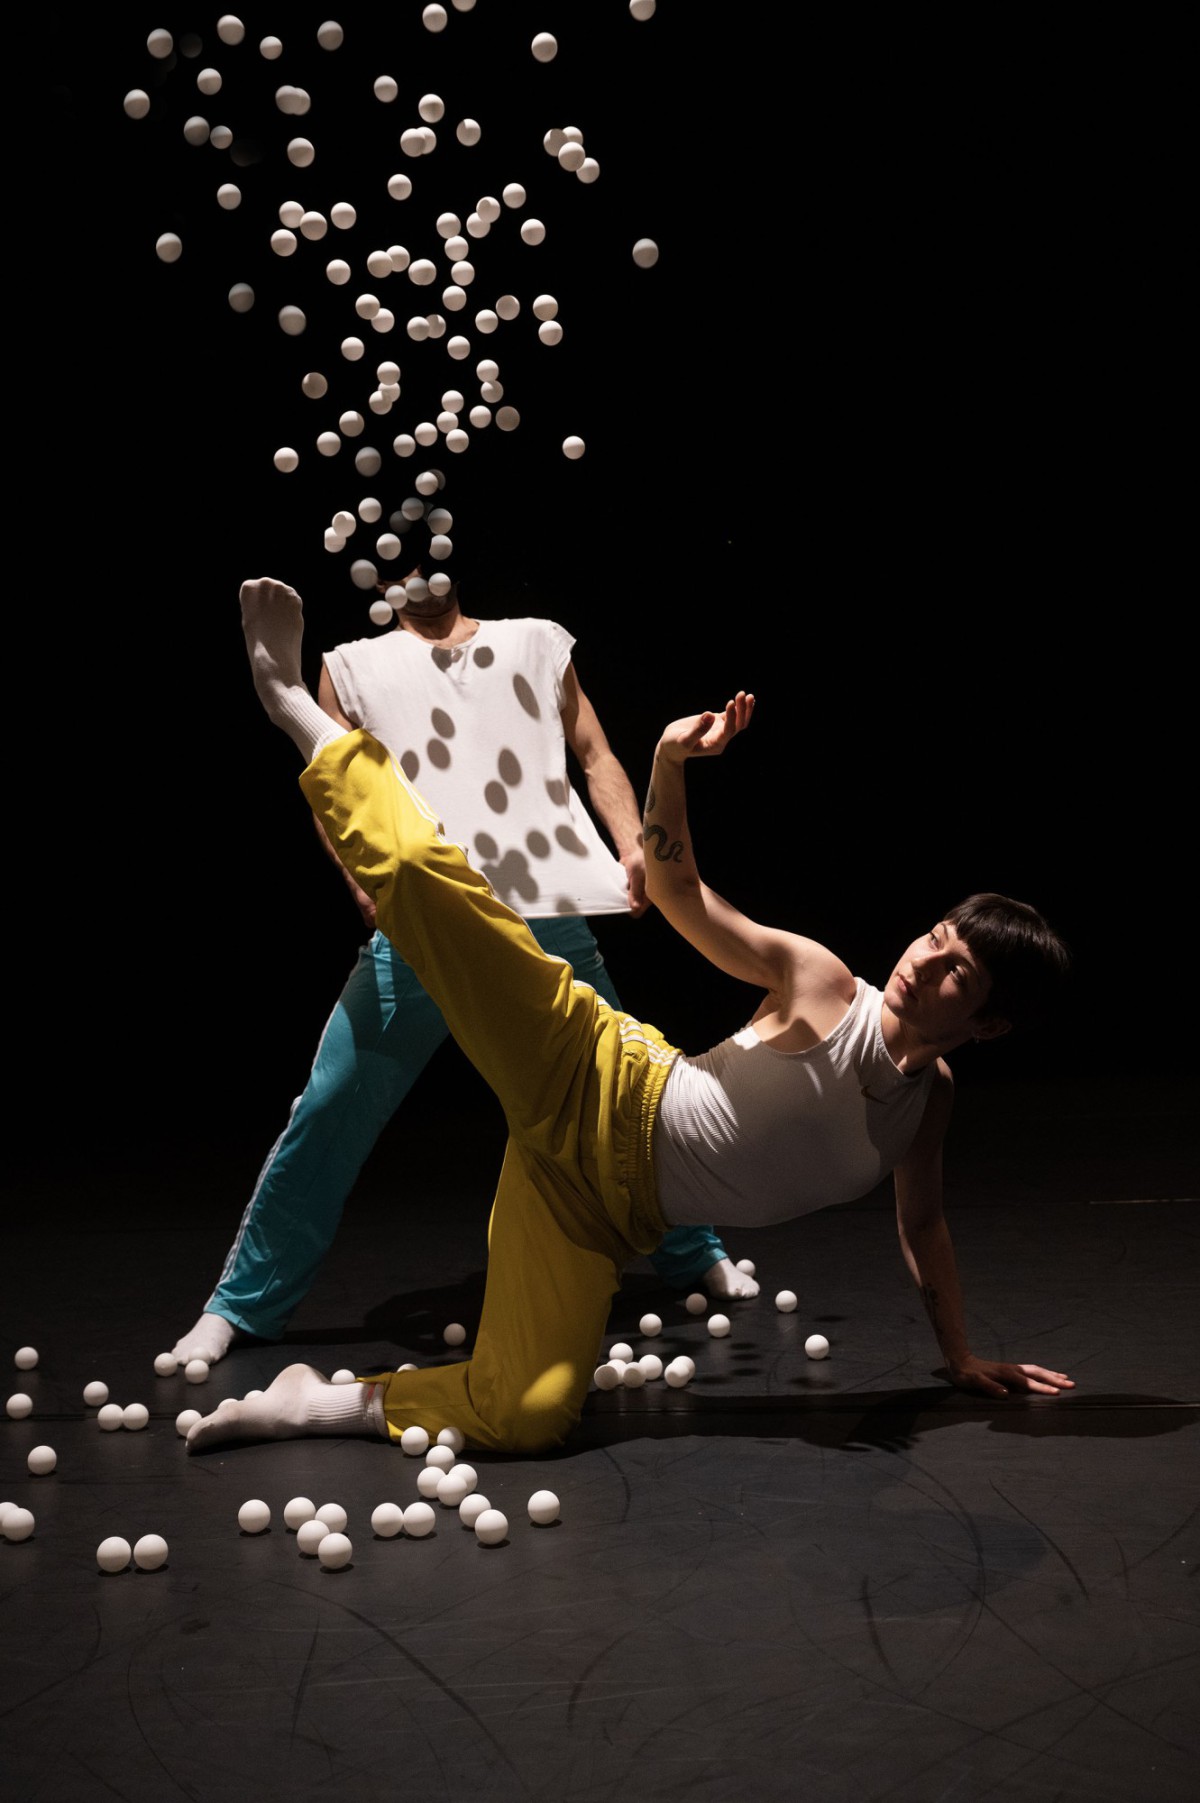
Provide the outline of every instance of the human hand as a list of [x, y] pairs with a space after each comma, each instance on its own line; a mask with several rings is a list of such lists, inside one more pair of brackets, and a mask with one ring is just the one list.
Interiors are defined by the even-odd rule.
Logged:
[[650, 905], [645, 890], [645, 860], [644, 849], [638, 845], [620, 857], [620, 861], [626, 872], [631, 916], [636, 918], [645, 913]]
[[755, 696], [739, 690], [720, 713], [709, 711], [674, 721], [663, 730], [657, 749], [657, 755], [674, 764], [681, 764], [691, 757], [719, 755], [737, 734], [748, 726], [753, 715], [755, 704]]
[[1056, 1395], [1060, 1390], [1075, 1388], [1074, 1383], [1066, 1375], [1031, 1364], [1017, 1364], [979, 1359], [969, 1354], [948, 1370], [951, 1380], [957, 1387], [997, 1398], [1023, 1392]]

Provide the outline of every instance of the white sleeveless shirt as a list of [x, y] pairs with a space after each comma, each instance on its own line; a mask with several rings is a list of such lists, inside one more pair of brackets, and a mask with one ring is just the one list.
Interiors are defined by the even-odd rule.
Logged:
[[762, 1041], [750, 1023], [701, 1057], [678, 1056], [670, 1072], [655, 1121], [653, 1144], [659, 1204], [668, 1225], [701, 1224], [762, 1226], [865, 1195], [900, 1162], [912, 1144], [923, 1114], [936, 1064], [910, 1076], [900, 1071], [885, 1048], [881, 1027], [882, 992], [856, 978], [856, 994], [846, 1013], [825, 1039], [805, 1052], [783, 1053]]
[[528, 618], [483, 621], [470, 641], [444, 648], [401, 629], [340, 645], [325, 655], [325, 663], [345, 716], [383, 743], [440, 819], [448, 837], [462, 846], [500, 899], [524, 917], [628, 912], [627, 877], [567, 778], [562, 683], [575, 640], [557, 622]]

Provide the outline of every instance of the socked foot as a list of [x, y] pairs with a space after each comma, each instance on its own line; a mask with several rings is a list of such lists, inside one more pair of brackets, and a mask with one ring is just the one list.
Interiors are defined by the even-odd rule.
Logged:
[[297, 1437], [364, 1434], [387, 1434], [373, 1384], [333, 1384], [311, 1365], [296, 1363], [284, 1368], [265, 1391], [241, 1401], [229, 1399], [191, 1428], [186, 1438], [189, 1452], [237, 1441], [290, 1439]]
[[731, 1260], [724, 1258], [711, 1266], [704, 1274], [703, 1283], [708, 1293], [713, 1296], [734, 1299], [748, 1299], [759, 1295], [759, 1284], [755, 1279], [738, 1270]]
[[181, 1365], [198, 1357], [211, 1365], [220, 1361], [240, 1337], [238, 1329], [224, 1317], [205, 1311], [190, 1330], [178, 1340], [171, 1351]]

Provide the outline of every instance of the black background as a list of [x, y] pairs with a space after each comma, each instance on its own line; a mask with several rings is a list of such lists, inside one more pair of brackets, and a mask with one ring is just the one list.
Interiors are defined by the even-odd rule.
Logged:
[[[577, 636], [576, 668], [638, 790], [660, 725], [747, 686], [760, 698], [752, 736], [692, 778], [693, 827], [705, 876], [753, 915], [820, 937], [877, 982], [902, 946], [963, 892], [996, 887], [1039, 903], [1077, 951], [1073, 998], [1053, 1033], [962, 1057], [966, 1083], [1176, 1070], [1192, 1056], [1192, 567], [1183, 550], [1181, 227], [1169, 44], [980, 20], [924, 25], [670, 5], [639, 26], [621, 5], [480, 3], [435, 39], [420, 27], [420, 6], [340, 9], [348, 41], [334, 56], [316, 48], [317, 9], [251, 15], [238, 51], [217, 44], [213, 15], [78, 22], [56, 7], [42, 13], [15, 160], [10, 339], [10, 697], [26, 729], [11, 774], [9, 929], [19, 1140], [33, 1159], [98, 1166], [152, 1143], [187, 1149], [278, 1127], [359, 940], [359, 921], [307, 824], [293, 750], [261, 717], [244, 662], [235, 597], [244, 576], [276, 574], [305, 594], [309, 675], [324, 646], [371, 631], [347, 564], [320, 546], [328, 515], [365, 491], [396, 507], [411, 488], [387, 444], [471, 369], [402, 336], [414, 290], [400, 277], [333, 290], [316, 271], [395, 240], [434, 255], [433, 216], [519, 178], [550, 232], [538, 250], [519, 245], [511, 215], [477, 250], [478, 281], [463, 319], [506, 285], [526, 303], [520, 320], [474, 350], [496, 356], [523, 425], [442, 460], [468, 610], [554, 616]], [[694, 1050], [736, 1026], [751, 1000], [650, 919], [598, 927], [624, 1002]], [[368, 482], [317, 457], [311, 442], [365, 386], [334, 350], [360, 289], [378, 289], [402, 324], [366, 347], [403, 365], [403, 400], [364, 437], [385, 450], [384, 472]], [[280, 199], [351, 198], [361, 222], [284, 262], [264, 247]], [[543, 130], [578, 123], [602, 178], [584, 189], [542, 153]], [[429, 89], [448, 100], [436, 155], [410, 162], [396, 143]], [[257, 145], [253, 163], [183, 142], [182, 119], [196, 110]], [[480, 1106], [476, 1079], [459, 1059], [423, 1089], [435, 1112]], [[201, 33], [203, 54], [165, 70], [143, 48], [152, 24]], [[552, 351], [535, 341], [527, 303], [540, 288], [558, 294], [566, 338]], [[270, 100], [279, 80], [310, 88], [312, 114], [288, 122]], [[299, 376], [314, 365], [337, 375], [339, 404], [304, 401]], [[318, 145], [311, 171], [292, 170], [283, 147], [296, 130]], [[526, 48], [534, 29], [557, 30], [560, 57], [537, 66]], [[285, 338], [274, 315], [289, 300], [310, 313], [304, 338]], [[194, 95], [194, 72], [213, 61], [227, 77], [215, 101]], [[461, 151], [448, 128], [465, 113], [484, 124], [481, 146]], [[224, 298], [233, 280], [255, 284], [255, 310], [236, 318]], [[662, 246], [657, 269], [637, 271], [628, 250], [644, 234]], [[140, 85], [154, 96], [148, 120], [126, 119], [121, 96]], [[168, 267], [153, 252], [160, 231], [179, 231], [185, 256]], [[252, 46], [268, 30], [284, 36], [286, 57], [266, 65]], [[235, 215], [216, 208], [216, 185], [234, 179], [245, 194]], [[401, 206], [384, 189], [393, 168], [419, 185]], [[294, 476], [271, 467], [280, 443], [303, 452]], [[385, 69], [402, 87], [391, 107], [370, 94]], [[588, 442], [578, 464], [557, 449], [569, 431]]]

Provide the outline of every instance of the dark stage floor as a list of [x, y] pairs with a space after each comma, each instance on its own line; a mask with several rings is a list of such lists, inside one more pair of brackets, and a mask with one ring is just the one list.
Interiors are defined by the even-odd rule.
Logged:
[[[661, 1304], [664, 1343], [697, 1359], [691, 1388], [595, 1395], [569, 1449], [538, 1461], [476, 1457], [482, 1490], [511, 1520], [508, 1544], [483, 1550], [447, 1511], [426, 1541], [373, 1539], [370, 1510], [415, 1498], [419, 1462], [368, 1440], [308, 1441], [187, 1456], [172, 1426], [177, 1409], [255, 1388], [295, 1356], [324, 1367], [433, 1359], [443, 1323], [477, 1316], [495, 1121], [457, 1135], [445, 1174], [395, 1126], [377, 1153], [287, 1346], [238, 1348], [202, 1389], [153, 1376], [151, 1359], [193, 1320], [224, 1250], [260, 1147], [150, 1148], [100, 1175], [49, 1160], [21, 1182], [4, 1240], [3, 1325], [7, 1387], [33, 1396], [32, 1418], [0, 1422], [0, 1495], [35, 1510], [35, 1536], [0, 1548], [4, 1794], [14, 1799], [530, 1798], [802, 1798], [808, 1802], [1172, 1803], [1195, 1797], [1200, 1647], [1194, 1592], [1200, 1376], [1189, 1096], [1183, 1087], [1056, 1087], [1039, 1094], [1001, 1087], [963, 1095], [948, 1192], [977, 1350], [1061, 1367], [1079, 1380], [1073, 1396], [993, 1405], [952, 1392], [934, 1374], [937, 1353], [900, 1261], [887, 1196], [733, 1240], [731, 1253], [756, 1259], [765, 1296], [735, 1308], [731, 1338], [716, 1342], [638, 1267], [612, 1315], [614, 1338]], [[280, 1513], [295, 1493], [346, 1506], [355, 1555], [339, 1574], [300, 1557]], [[93, 1550], [106, 1535], [164, 1534], [170, 1561], [158, 1574], [99, 1575]], [[148, 1431], [101, 1433], [80, 1392], [91, 1377], [152, 1409]], [[252, 1495], [270, 1502], [275, 1522], [261, 1538], [239, 1534], [237, 1507]], [[559, 1525], [529, 1526], [525, 1500], [546, 1485], [563, 1501]], [[27, 1450], [46, 1441], [59, 1453], [52, 1476], [27, 1475]], [[833, 1342], [828, 1362], [806, 1360], [803, 1339], [817, 1327]], [[14, 1372], [11, 1351], [25, 1341], [41, 1349], [36, 1372]], [[800, 1292], [798, 1312], [780, 1316], [770, 1300], [782, 1286]]]

